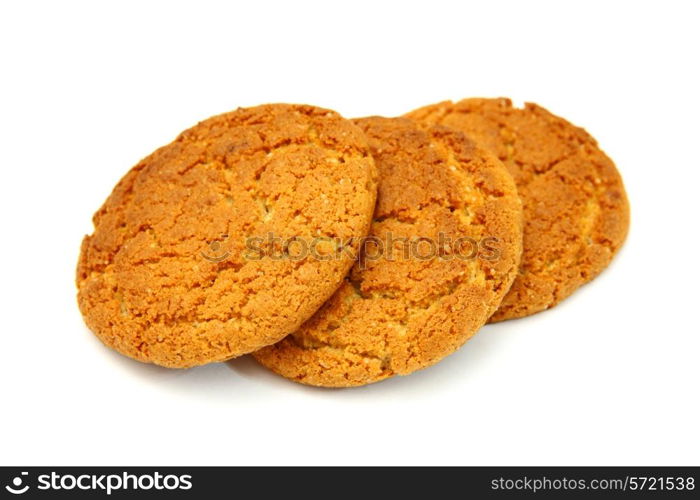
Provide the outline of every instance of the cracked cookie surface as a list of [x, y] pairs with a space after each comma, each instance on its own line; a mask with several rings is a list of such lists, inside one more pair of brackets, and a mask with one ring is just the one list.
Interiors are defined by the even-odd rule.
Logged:
[[[522, 213], [514, 182], [502, 163], [460, 133], [440, 125], [422, 131], [409, 120], [374, 117], [356, 120], [367, 136], [379, 173], [379, 190], [374, 217], [361, 259], [352, 269], [344, 283], [326, 304], [297, 331], [276, 344], [252, 354], [262, 364], [278, 374], [304, 384], [331, 387], [344, 387], [368, 384], [396, 375], [405, 375], [433, 364], [457, 349], [483, 325], [498, 306], [516, 274], [522, 246]], [[471, 242], [462, 248], [458, 241]]]
[[523, 204], [525, 222], [523, 255], [518, 276], [491, 322], [527, 316], [552, 307], [599, 274], [609, 263], [626, 238], [629, 224], [629, 205], [621, 178], [614, 164], [599, 148], [595, 140], [588, 133], [535, 104], [527, 103], [524, 108], [515, 108], [508, 98], [494, 99], [466, 99], [455, 103], [448, 101], [420, 108], [404, 116], [428, 125], [443, 124], [461, 131], [497, 155], [513, 175]]
[[[353, 262], [353, 253], [334, 251], [356, 248], [369, 227], [376, 197], [377, 171], [361, 129], [330, 110], [301, 105], [273, 104], [238, 110], [204, 120], [138, 163], [125, 175], [93, 218], [94, 233], [84, 238], [77, 270], [78, 304], [88, 326], [105, 344], [136, 360], [181, 368], [229, 359], [273, 343], [295, 330], [336, 291]], [[333, 258], [317, 259], [313, 254], [291, 253], [285, 241], [323, 242]], [[258, 241], [272, 241], [280, 252], [260, 252], [264, 245]]]

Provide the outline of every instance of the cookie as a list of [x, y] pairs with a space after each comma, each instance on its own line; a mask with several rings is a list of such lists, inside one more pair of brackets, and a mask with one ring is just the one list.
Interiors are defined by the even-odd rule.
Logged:
[[369, 384], [396, 375], [406, 375], [435, 363], [457, 349], [479, 329], [496, 309], [517, 273], [522, 243], [522, 211], [514, 183], [503, 164], [460, 133], [442, 126], [421, 130], [409, 120], [372, 117], [355, 121], [366, 133], [379, 172], [379, 194], [370, 233], [361, 250], [361, 256], [342, 285], [329, 301], [297, 331], [278, 343], [254, 353], [255, 359], [276, 373], [300, 383], [318, 386], [341, 387]]
[[415, 110], [405, 116], [425, 124], [443, 124], [461, 131], [497, 155], [505, 164], [514, 178], [523, 204], [525, 223], [523, 256], [518, 276], [491, 322], [527, 316], [551, 308], [601, 272], [610, 262], [625, 240], [629, 224], [629, 205], [621, 178], [614, 164], [599, 148], [596, 142], [588, 133], [535, 104], [527, 103], [524, 108], [515, 108], [509, 99], [466, 99], [456, 103], [447, 101]]
[[84, 237], [77, 272], [78, 303], [87, 325], [105, 344], [134, 359], [169, 367], [183, 368], [236, 357], [276, 342], [301, 326], [337, 289], [352, 264], [360, 240], [368, 232], [376, 197], [377, 172], [364, 135], [357, 126], [332, 111], [304, 105], [272, 104], [229, 112], [201, 122], [143, 160], [126, 174], [94, 217], [94, 234]]

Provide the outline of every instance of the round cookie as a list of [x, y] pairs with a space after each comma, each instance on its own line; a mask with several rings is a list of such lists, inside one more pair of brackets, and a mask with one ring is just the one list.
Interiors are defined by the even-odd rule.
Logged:
[[409, 118], [428, 125], [443, 124], [461, 131], [497, 155], [505, 164], [514, 178], [523, 204], [525, 222], [523, 255], [518, 276], [491, 322], [527, 316], [552, 307], [599, 274], [609, 263], [625, 239], [629, 224], [629, 205], [621, 178], [613, 163], [599, 148], [595, 140], [583, 130], [556, 116], [536, 104], [527, 103], [523, 109], [514, 107], [509, 99], [466, 99], [456, 103], [448, 101], [424, 107], [407, 114]]
[[522, 210], [513, 180], [500, 161], [474, 144], [461, 133], [442, 126], [421, 130], [409, 120], [373, 117], [356, 120], [367, 136], [379, 173], [379, 192], [373, 222], [358, 261], [343, 284], [328, 302], [297, 331], [276, 344], [253, 353], [254, 358], [276, 373], [300, 383], [330, 387], [354, 386], [372, 383], [396, 375], [405, 375], [433, 364], [457, 349], [483, 325], [498, 306], [516, 274], [522, 246]]
[[77, 272], [78, 304], [88, 326], [106, 345], [137, 360], [180, 368], [233, 358], [278, 341], [309, 318], [336, 291], [353, 262], [353, 255], [369, 228], [376, 197], [377, 171], [361, 129], [335, 112], [305, 105], [273, 104], [238, 110], [204, 120], [138, 163], [119, 183], [94, 218], [94, 234], [84, 237]]

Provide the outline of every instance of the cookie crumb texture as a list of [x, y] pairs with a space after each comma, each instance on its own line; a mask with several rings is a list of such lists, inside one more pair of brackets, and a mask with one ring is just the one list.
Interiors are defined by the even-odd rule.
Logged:
[[296, 329], [318, 309], [339, 286], [354, 260], [345, 252], [341, 258], [321, 260], [311, 257], [252, 259], [246, 248], [247, 238], [273, 234], [283, 240], [295, 237], [310, 241], [317, 236], [355, 246], [368, 230], [376, 197], [377, 173], [361, 129], [332, 111], [308, 106], [279, 104], [242, 109], [207, 119], [141, 161], [121, 180], [94, 218], [94, 234], [84, 237], [77, 271], [78, 303], [88, 326], [105, 344], [132, 358], [169, 367], [189, 367], [239, 356], [275, 342]]
[[525, 222], [523, 255], [519, 273], [511, 289], [492, 318], [491, 322], [527, 316], [552, 307], [599, 274], [609, 263], [626, 238], [629, 224], [629, 205], [621, 178], [614, 164], [599, 148], [596, 142], [588, 133], [535, 104], [527, 103], [524, 108], [515, 108], [508, 98], [494, 99], [466, 99], [456, 103], [447, 101], [415, 110], [405, 116], [426, 124], [443, 124], [461, 131], [497, 155], [505, 164], [514, 178], [523, 204]]
[[258, 361], [276, 373], [300, 383], [330, 387], [344, 387], [368, 384], [396, 375], [405, 375], [433, 364], [457, 349], [481, 327], [495, 310], [515, 277], [522, 246], [522, 211], [513, 180], [501, 162], [477, 147], [461, 133], [437, 125], [424, 132], [407, 119], [367, 118], [356, 121], [367, 135], [380, 177], [377, 205], [370, 231], [370, 240], [382, 241], [418, 238], [439, 241], [439, 233], [452, 239], [468, 237], [478, 241], [487, 237], [496, 238], [500, 258], [487, 260], [478, 257], [469, 259], [417, 258], [431, 253], [412, 254], [403, 259], [401, 247], [395, 254], [384, 248], [380, 258], [365, 259], [354, 266], [344, 283], [328, 302], [296, 332], [274, 345], [252, 354]]

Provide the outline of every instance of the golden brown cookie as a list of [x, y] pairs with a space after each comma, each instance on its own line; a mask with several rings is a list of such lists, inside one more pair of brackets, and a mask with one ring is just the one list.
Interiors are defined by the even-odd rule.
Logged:
[[456, 103], [447, 101], [415, 110], [405, 116], [425, 124], [443, 124], [461, 131], [496, 154], [505, 163], [515, 180], [523, 205], [525, 220], [523, 256], [518, 276], [491, 322], [527, 316], [552, 307], [599, 274], [609, 263], [625, 239], [629, 224], [629, 206], [621, 178], [613, 163], [599, 148], [595, 140], [583, 130], [556, 116], [536, 104], [527, 103], [524, 108], [515, 108], [509, 99], [466, 99]]
[[297, 331], [280, 342], [253, 354], [265, 366], [284, 377], [306, 384], [331, 387], [355, 386], [376, 382], [394, 375], [404, 375], [433, 364], [457, 349], [483, 325], [498, 306], [516, 274], [522, 246], [522, 212], [514, 183], [502, 163], [458, 132], [439, 126], [423, 131], [409, 120], [372, 117], [356, 121], [367, 135], [379, 172], [379, 193], [373, 222], [359, 262], [354, 266], [345, 282], [325, 305]]
[[132, 358], [169, 367], [189, 367], [239, 356], [277, 341], [300, 326], [334, 293], [352, 264], [360, 240], [368, 231], [376, 196], [377, 172], [363, 133], [356, 125], [331, 111], [310, 106], [275, 104], [233, 111], [203, 121], [137, 164], [119, 183], [94, 218], [94, 233], [83, 241], [77, 273], [78, 303], [88, 326], [107, 345]]

